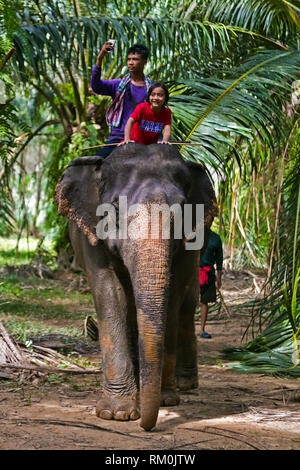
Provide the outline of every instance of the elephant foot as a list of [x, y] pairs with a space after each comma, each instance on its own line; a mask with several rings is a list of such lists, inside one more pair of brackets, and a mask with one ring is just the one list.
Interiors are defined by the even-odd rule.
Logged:
[[181, 376], [177, 376], [177, 386], [179, 389], [180, 390], [184, 391], [198, 388], [198, 378], [197, 376], [193, 376], [189, 377], [183, 376], [179, 375]]
[[161, 390], [161, 406], [175, 406], [179, 404], [180, 402], [180, 397], [177, 391], [172, 389]]
[[98, 402], [96, 406], [96, 415], [100, 418], [108, 420], [114, 420], [123, 421], [136, 420], [140, 418], [140, 414], [136, 397], [129, 397], [103, 396]]

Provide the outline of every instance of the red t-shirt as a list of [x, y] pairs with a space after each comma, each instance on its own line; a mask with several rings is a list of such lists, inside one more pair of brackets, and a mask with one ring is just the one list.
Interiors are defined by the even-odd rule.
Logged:
[[136, 121], [133, 126], [130, 135], [130, 139], [142, 144], [148, 145], [157, 142], [162, 131], [165, 125], [171, 124], [171, 111], [168, 107], [163, 106], [160, 112], [156, 113], [152, 112], [151, 106], [147, 101], [138, 105], [135, 109], [131, 115], [131, 117]]

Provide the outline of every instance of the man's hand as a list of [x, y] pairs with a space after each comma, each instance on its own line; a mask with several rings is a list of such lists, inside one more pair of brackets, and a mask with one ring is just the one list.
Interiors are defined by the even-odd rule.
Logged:
[[166, 144], [171, 145], [169, 141], [163, 140], [162, 141], [158, 141], [158, 144]]
[[217, 288], [220, 289], [222, 285], [222, 273], [224, 273], [220, 270], [217, 270], [216, 275]]
[[98, 55], [96, 62], [97, 67], [98, 66], [101, 66], [102, 61], [104, 57], [109, 55], [109, 54], [114, 48], [114, 47], [110, 42], [106, 42], [102, 47], [99, 54]]

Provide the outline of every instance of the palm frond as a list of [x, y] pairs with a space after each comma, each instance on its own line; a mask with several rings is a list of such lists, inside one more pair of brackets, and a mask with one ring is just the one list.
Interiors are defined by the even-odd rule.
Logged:
[[292, 82], [297, 76], [300, 59], [300, 53], [296, 51], [285, 52], [275, 51], [268, 51], [254, 56], [239, 67], [231, 71], [233, 78], [220, 79], [216, 78], [192, 80], [180, 79], [170, 83], [171, 98], [169, 102], [174, 118], [174, 130], [175, 138], [201, 142], [203, 147], [189, 148], [188, 154], [201, 161], [210, 165], [223, 171], [229, 150], [236, 159], [240, 165], [243, 157], [238, 150], [238, 138], [243, 138], [251, 150], [256, 138], [272, 149], [286, 140], [290, 124], [283, 107], [290, 98]]
[[300, 365], [296, 358], [298, 353], [293, 341], [290, 341], [289, 344], [276, 349], [261, 353], [248, 353], [246, 357], [241, 364], [229, 364], [235, 371], [243, 373], [256, 373], [281, 377], [289, 377], [300, 378]]
[[299, 287], [300, 267], [300, 230], [299, 226], [300, 200], [299, 196], [300, 186], [299, 148], [300, 132], [297, 131], [290, 147], [290, 159], [282, 191], [285, 195], [282, 211], [282, 222], [279, 228], [279, 239], [281, 255], [274, 266], [268, 283], [269, 291], [263, 298], [256, 301], [252, 305], [255, 310], [253, 321], [258, 318], [262, 332], [258, 335], [243, 348], [227, 350], [224, 352], [227, 358], [241, 361], [240, 364], [231, 365], [237, 370], [244, 372], [255, 372], [276, 374], [289, 377], [300, 377], [299, 355], [300, 333], [300, 291]]
[[285, 0], [245, 0], [242, 2], [239, 0], [212, 0], [203, 14], [205, 18], [211, 21], [218, 21], [227, 24], [235, 25], [253, 31], [260, 31], [266, 35], [279, 39], [285, 42], [289, 41], [299, 33], [299, 21], [300, 3], [298, 0], [289, 2]]
[[[117, 39], [117, 45], [114, 54], [118, 59], [118, 64], [122, 62], [129, 46], [133, 42], [139, 42], [146, 43], [150, 50], [151, 59], [157, 68], [168, 63], [168, 69], [173, 73], [183, 68], [188, 75], [188, 60], [192, 54], [193, 59], [199, 62], [205, 53], [212, 56], [216, 50], [225, 53], [237, 35], [249, 34], [249, 30], [205, 21], [179, 19], [139, 17], [111, 17], [99, 16], [87, 17], [59, 18], [54, 21], [51, 13], [44, 17], [43, 25], [38, 22], [29, 25], [25, 25], [15, 35], [14, 40], [19, 66], [23, 67], [26, 60], [36, 75], [46, 71], [46, 67], [50, 66], [52, 70], [57, 71], [57, 63], [67, 66], [83, 67], [83, 72], [90, 71], [92, 66], [95, 62], [100, 46], [110, 37]], [[259, 39], [269, 41], [269, 39], [260, 35]], [[277, 43], [273, 43], [277, 47], [282, 47]], [[191, 44], [193, 49], [191, 54]]]

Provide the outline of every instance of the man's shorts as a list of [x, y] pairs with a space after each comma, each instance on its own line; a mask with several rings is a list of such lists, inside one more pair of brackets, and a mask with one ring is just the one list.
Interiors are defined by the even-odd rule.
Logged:
[[208, 284], [200, 285], [200, 302], [204, 304], [212, 303], [216, 302], [216, 278], [215, 273], [209, 273], [208, 276]]

